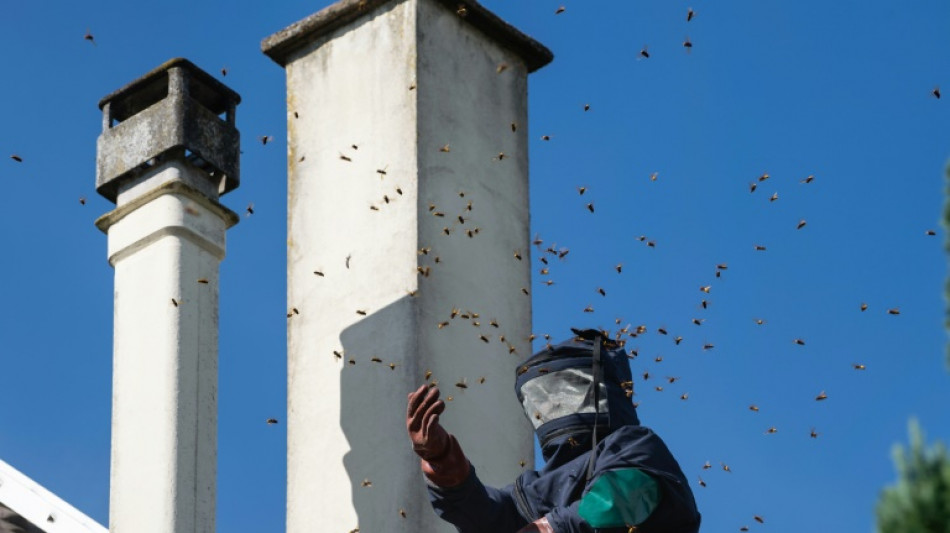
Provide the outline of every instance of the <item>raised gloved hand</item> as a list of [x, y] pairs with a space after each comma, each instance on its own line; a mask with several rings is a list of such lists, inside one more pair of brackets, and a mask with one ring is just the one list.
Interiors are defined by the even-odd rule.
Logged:
[[469, 476], [470, 466], [456, 439], [443, 428], [439, 422], [439, 415], [445, 410], [445, 403], [440, 400], [438, 387], [428, 387], [424, 385], [408, 396], [408, 402], [406, 426], [415, 453], [420, 456], [422, 470], [432, 484], [445, 488], [461, 484]]
[[543, 517], [529, 524], [516, 533], [554, 533], [552, 528], [548, 522], [546, 517]]
[[408, 396], [407, 429], [414, 452], [424, 460], [427, 460], [441, 456], [449, 444], [449, 435], [439, 422], [439, 415], [445, 410], [445, 403], [439, 399], [439, 387], [428, 387], [424, 385]]

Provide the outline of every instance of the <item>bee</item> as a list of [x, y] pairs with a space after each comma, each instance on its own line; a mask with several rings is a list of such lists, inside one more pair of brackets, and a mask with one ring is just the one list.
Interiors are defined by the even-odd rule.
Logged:
[[514, 252], [514, 256], [517, 260], [521, 261], [523, 259], [520, 251], [519, 250], [515, 250]]
[[708, 307], [709, 302], [707, 300], [703, 299], [700, 304], [703, 309], [707, 309]]
[[770, 178], [770, 176], [768, 173], [764, 173], [758, 177], [758, 181], [761, 182], [766, 180]]
[[651, 241], [653, 240], [649, 241], [648, 240], [647, 245], [649, 247], [654, 248], [656, 245], [655, 241]]
[[390, 202], [390, 197], [389, 199], [388, 195], [383, 195], [383, 197], [384, 203], [389, 204]]
[[798, 345], [805, 345], [805, 341], [803, 339], [799, 338], [798, 338], [794, 340], [794, 343]]
[[419, 292], [417, 289], [415, 290], [407, 290], [407, 293], [409, 297], [414, 298], [418, 296]]
[[649, 379], [650, 377], [650, 376], [649, 372], [644, 372], [642, 376], [643, 380], [645, 381]]
[[416, 84], [411, 84], [408, 89], [409, 90], [411, 91], [416, 89]]
[[543, 268], [539, 271], [541, 275], [548, 275], [549, 273], [549, 268], [545, 267], [546, 268]]
[[656, 386], [655, 389], [657, 392], [661, 392], [663, 391], [663, 387], [661, 386]]
[[678, 336], [674, 338], [674, 341], [675, 345], [679, 345], [683, 339], [681, 336]]
[[640, 56], [644, 58], [649, 58], [650, 56], [647, 46], [644, 46], [639, 53]]
[[546, 141], [550, 141], [551, 137], [548, 135], [542, 135], [541, 138], [541, 140]]
[[892, 308], [888, 310], [888, 314], [893, 315], [898, 315], [901, 313], [900, 312], [899, 308]]
[[312, 272], [314, 273], [313, 274], [318, 276], [321, 277], [325, 277], [325, 275], [322, 271], [316, 270]]
[[380, 364], [384, 361], [382, 359], [376, 356], [375, 356], [371, 358], [371, 362]]
[[446, 321], [438, 323], [437, 327], [438, 329], [442, 329], [450, 324], [448, 321]]
[[925, 233], [925, 235], [930, 236], [935, 236], [936, 234], [935, 230], [927, 230]]
[[518, 127], [518, 125], [516, 122], [512, 122], [510, 126], [512, 132], [516, 132]]
[[490, 338], [489, 336], [481, 335], [479, 337], [484, 343], [488, 343], [490, 342]]
[[391, 363], [388, 364], [389, 368], [394, 371], [397, 365], [396, 364], [391, 362]]
[[800, 230], [801, 229], [808, 223], [805, 222], [807, 221], [803, 219], [798, 222], [796, 229]]
[[372, 487], [372, 483], [368, 478], [366, 479], [365, 479], [361, 482], [361, 486], [365, 488], [368, 487]]
[[523, 468], [525, 467], [527, 463], [526, 462], [524, 459], [521, 459], [519, 462], [520, 467]]
[[424, 374], [424, 381], [428, 381], [431, 377], [432, 376], [432, 372], [431, 370], [427, 370]]
[[700, 475], [698, 478], [698, 482], [700, 486], [705, 488], [706, 486], [706, 484], [701, 477]]
[[598, 286], [597, 291], [600, 295], [605, 297], [606, 295], [606, 293], [604, 289], [599, 287]]
[[814, 427], [810, 431], [810, 437], [812, 438], [816, 438], [820, 435], [819, 434]]
[[561, 6], [556, 9], [555, 14], [560, 14], [566, 11], [566, 8], [563, 6]]
[[852, 365], [853, 369], [858, 370], [866, 370], [866, 366], [863, 364], [855, 363], [853, 364]]
[[702, 467], [703, 470], [707, 470], [711, 468], [711, 463], [708, 461], [706, 461]]
[[685, 393], [680, 396], [680, 399], [685, 401], [686, 400], [688, 399], [688, 393]]
[[20, 163], [24, 162], [23, 161], [23, 158], [17, 154], [13, 154], [9, 157], [14, 161]]
[[710, 343], [705, 343], [703, 346], [703, 350], [709, 350], [714, 348], [714, 344]]
[[650, 180], [654, 182], [657, 181], [658, 176], [658, 172], [653, 172], [650, 177]]
[[210, 281], [206, 278], [199, 278], [198, 280], [197, 278], [197, 283], [202, 284], [208, 284], [209, 282]]
[[756, 324], [757, 325], [763, 325], [767, 322], [763, 319], [759, 318], [755, 318], [754, 321]]
[[515, 347], [513, 345], [509, 344], [508, 345], [508, 353], [511, 354], [515, 354], [517, 351]]
[[722, 469], [726, 472], [732, 473], [730, 467], [726, 464], [722, 462], [720, 462]]
[[299, 118], [299, 113], [296, 111], [294, 111], [294, 118]]
[[767, 246], [755, 244], [757, 245], [754, 245], [754, 249], [757, 251], [766, 251], [766, 247]]
[[450, 144], [446, 144], [439, 148], [440, 153], [441, 152], [446, 153], [450, 152]]
[[521, 291], [524, 295], [528, 295], [530, 294], [527, 288], [522, 287], [521, 290]]
[[433, 213], [432, 211], [433, 216], [434, 216], [442, 218], [446, 215], [442, 212], [438, 211], [434, 211]]
[[585, 104], [584, 107], [584, 111], [586, 112], [590, 110], [591, 108], [590, 104]]
[[365, 316], [367, 315], [367, 311], [365, 310], [356, 310], [356, 314], [360, 315], [361, 316]]
[[501, 161], [505, 159], [506, 155], [504, 152], [499, 152], [498, 156], [492, 159], [494, 160]]
[[741, 532], [747, 532], [749, 531], [749, 527], [747, 526], [743, 526], [739, 528], [740, 533]]
[[776, 201], [779, 197], [777, 192], [773, 193], [769, 198], [769, 201], [772, 202]]
[[454, 397], [452, 396], [447, 396], [446, 399], [447, 402], [450, 402], [454, 400]]
[[617, 272], [618, 273], [622, 273], [623, 264], [622, 263], [618, 263], [615, 267], [615, 269]]
[[586, 204], [587, 209], [592, 213], [596, 212], [595, 211], [594, 205], [593, 202]]
[[683, 43], [684, 48], [688, 51], [687, 52], [691, 51], [691, 49], [693, 45], [691, 41], [687, 35]]
[[567, 443], [572, 447], [576, 447], [580, 445], [580, 443], [572, 436], [567, 438]]
[[379, 211], [379, 209], [378, 207], [374, 205], [371, 205], [369, 206], [370, 210], [375, 211]]
[[171, 302], [174, 307], [179, 307], [179, 303], [175, 298], [171, 298]]
[[817, 401], [822, 401], [828, 398], [824, 390], [814, 399]]
[[348, 364], [352, 366], [355, 366], [356, 362], [355, 359], [351, 358], [348, 360]]
[[568, 255], [570, 251], [566, 248], [562, 248], [557, 254], [559, 259], [563, 259]]
[[463, 379], [456, 383], [455, 386], [461, 389], [466, 389], [469, 387], [468, 386], [465, 379], [463, 377]]
[[753, 404], [749, 406], [749, 410], [753, 411], [754, 412], [759, 412], [759, 407]]
[[246, 216], [250, 216], [254, 214], [254, 205], [253, 203], [249, 203], [246, 208]]
[[801, 185], [802, 184], [806, 184], [811, 183], [814, 179], [814, 175], [810, 175], [800, 180]]
[[484, 384], [486, 380], [486, 377], [482, 376], [484, 377], [480, 377], [478, 381], [479, 383], [480, 384]]
[[93, 34], [92, 35], [88, 29], [87, 30], [85, 34], [84, 33], [83, 39], [88, 41], [92, 43], [95, 47], [96, 44], [95, 41]]
[[764, 518], [758, 515], [754, 515], [754, 520], [760, 523], [763, 523], [764, 525]]
[[750, 193], [754, 193], [757, 187], [757, 185], [755, 182], [751, 182], [749, 185]]
[[673, 384], [674, 383], [681, 378], [678, 377], [668, 377], [666, 378], [669, 384]]
[[333, 353], [336, 359], [342, 359], [343, 355], [344, 354], [340, 351], [334, 350]]
[[662, 335], [666, 335], [668, 334], [666, 329], [662, 327], [661, 327], [657, 329], [657, 332]]
[[940, 99], [941, 98], [941, 94], [939, 86], [935, 86], [931, 93], [936, 99]]
[[527, 342], [532, 342], [536, 339], [536, 335], [532, 333], [533, 334], [530, 334], [527, 340], [529, 341]]
[[[451, 234], [451, 232], [450, 228], [444, 226], [442, 230], [443, 234], [447, 236]], [[471, 236], [471, 230], [468, 231], [470, 238]]]
[[687, 17], [687, 19], [686, 17], [687, 22], [691, 21], [695, 15], [695, 13], [693, 9], [692, 8], [688, 8]]
[[79, 202], [81, 205], [85, 205], [86, 203], [86, 197], [82, 196], [79, 197]]
[[496, 68], [496, 72], [497, 74], [501, 74], [503, 72], [508, 69], [509, 65], [503, 62], [498, 64]]
[[268, 425], [274, 425], [278, 424], [278, 420], [275, 418], [269, 418], [265, 420]]
[[640, 235], [637, 239], [638, 241], [643, 242], [646, 240], [646, 236], [642, 235]]
[[711, 286], [701, 286], [700, 288], [701, 292], [708, 293], [706, 294], [710, 293], [711, 289]]
[[[499, 326], [497, 320], [493, 319], [491, 319], [489, 323], [491, 327], [498, 328]], [[503, 336], [502, 337], [503, 339]]]
[[773, 434], [777, 432], [777, 428], [774, 426], [772, 426], [768, 428], [765, 433], [768, 434]]
[[588, 313], [592, 313], [594, 312], [594, 308], [590, 305], [588, 305], [583, 311], [583, 312]]
[[868, 304], [862, 302], [860, 306], [860, 309], [862, 312], [867, 310], [868, 306]]
[[437, 264], [441, 263], [441, 259], [440, 256], [435, 256], [434, 261]]
[[418, 273], [424, 277], [429, 277], [430, 271], [431, 273], [431, 268], [428, 266], [419, 266], [421, 267], [417, 267], [417, 269]]
[[[400, 508], [398, 512], [400, 516], [401, 517], [405, 519], [406, 517], [407, 519], [407, 514], [405, 510], [401, 508]], [[464, 6], [460, 6], [460, 10], [464, 10]], [[465, 15], [460, 15], [463, 16]]]
[[261, 145], [266, 145], [274, 139], [273, 136], [268, 135], [264, 135], [262, 136], [258, 136], [258, 140], [263, 144]]
[[[466, 230], [466, 233], [469, 238], [473, 238], [475, 234], [474, 230], [470, 229]], [[449, 234], [448, 228], [444, 228], [443, 232], [447, 235]]]
[[692, 321], [692, 323], [698, 326], [702, 325], [705, 319], [701, 319], [693, 318]]
[[535, 419], [540, 420], [538, 421], [542, 420], [542, 416], [541, 413], [536, 411], [534, 414]]
[[728, 265], [725, 263], [721, 263], [716, 265], [716, 269], [719, 270], [726, 270], [728, 269]]

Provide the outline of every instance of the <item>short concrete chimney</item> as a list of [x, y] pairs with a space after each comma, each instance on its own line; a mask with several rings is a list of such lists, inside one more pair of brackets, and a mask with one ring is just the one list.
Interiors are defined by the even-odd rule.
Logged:
[[116, 209], [97, 220], [96, 225], [108, 235], [108, 260], [115, 269], [112, 449], [109, 528], [112, 533], [205, 533], [215, 531], [218, 309], [218, 270], [225, 253], [225, 230], [238, 222], [238, 216], [218, 202], [219, 194], [232, 190], [239, 184], [239, 134], [235, 126], [235, 109], [240, 96], [185, 59], [174, 59], [100, 101], [104, 129], [98, 140], [97, 191], [117, 205]]
[[262, 51], [286, 69], [288, 110], [288, 512], [287, 531], [435, 532], [453, 530], [430, 510], [419, 465], [405, 435], [406, 394], [424, 383], [438, 383], [449, 406], [441, 421], [455, 434], [485, 484], [506, 485], [533, 462], [532, 431], [513, 393], [515, 365], [530, 354], [531, 315], [527, 111], [527, 75], [552, 60], [551, 52], [471, 0], [343, 0], [262, 41]]

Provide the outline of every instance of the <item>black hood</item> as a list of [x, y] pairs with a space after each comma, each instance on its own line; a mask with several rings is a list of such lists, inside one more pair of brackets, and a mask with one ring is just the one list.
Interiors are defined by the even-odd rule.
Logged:
[[[630, 397], [632, 393], [632, 377], [626, 351], [602, 337], [584, 338], [579, 335], [560, 344], [543, 349], [518, 366], [515, 387], [517, 396], [536, 432], [547, 468], [562, 464], [590, 450], [596, 425], [598, 441], [621, 427], [639, 425], [637, 414]], [[598, 372], [594, 364], [595, 344], [603, 341]], [[596, 374], [600, 374], [599, 391], [595, 391]]]

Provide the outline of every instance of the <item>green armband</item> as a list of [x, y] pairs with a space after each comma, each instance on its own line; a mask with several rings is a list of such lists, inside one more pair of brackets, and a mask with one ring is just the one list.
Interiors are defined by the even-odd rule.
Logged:
[[595, 528], [605, 528], [637, 525], [645, 521], [659, 504], [660, 494], [658, 485], [652, 477], [638, 469], [631, 468], [608, 471], [599, 476], [590, 489], [581, 499], [578, 511], [582, 518]]

